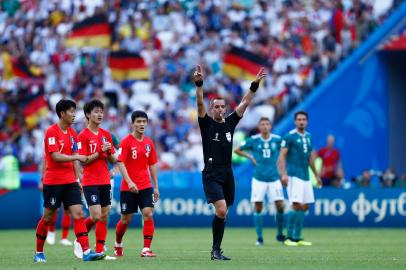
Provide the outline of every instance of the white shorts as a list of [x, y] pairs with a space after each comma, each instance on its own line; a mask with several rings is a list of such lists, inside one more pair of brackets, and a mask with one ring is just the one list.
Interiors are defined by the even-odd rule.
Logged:
[[264, 202], [265, 196], [266, 195], [268, 196], [268, 200], [269, 202], [273, 202], [281, 200], [284, 200], [282, 185], [280, 180], [269, 182], [260, 181], [254, 178], [253, 177], [251, 188], [252, 186], [251, 195], [251, 202]]
[[290, 204], [295, 203], [305, 204], [314, 203], [314, 196], [313, 187], [311, 181], [306, 181], [296, 177], [289, 177], [288, 185], [287, 189], [288, 193], [288, 196]]

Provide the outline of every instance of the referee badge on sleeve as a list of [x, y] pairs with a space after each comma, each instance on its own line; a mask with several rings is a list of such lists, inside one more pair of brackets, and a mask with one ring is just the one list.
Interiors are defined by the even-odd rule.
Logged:
[[226, 133], [226, 138], [228, 142], [231, 142], [232, 136], [231, 138], [231, 133], [229, 132]]

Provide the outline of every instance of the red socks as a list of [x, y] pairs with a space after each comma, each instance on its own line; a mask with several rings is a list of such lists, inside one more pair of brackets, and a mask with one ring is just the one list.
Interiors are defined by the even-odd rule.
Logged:
[[100, 253], [104, 251], [105, 242], [107, 234], [107, 222], [105, 221], [100, 221], [96, 223], [95, 236], [96, 234], [96, 246], [95, 251], [98, 253]]
[[123, 224], [120, 219], [120, 221], [117, 223], [116, 230], [116, 243], [121, 244], [122, 240], [123, 237], [127, 229], [128, 225], [129, 224]]
[[64, 213], [62, 217], [62, 238], [60, 239], [67, 239], [69, 232], [69, 231], [71, 224], [71, 218], [70, 214], [66, 214]]
[[45, 221], [43, 217], [42, 217], [39, 222], [36, 229], [36, 252], [43, 252], [44, 243], [46, 239], [48, 230], [49, 223], [45, 223]]
[[89, 249], [88, 231], [87, 231], [85, 222], [84, 218], [79, 218], [81, 219], [74, 219], [74, 230], [77, 240], [80, 244], [82, 248], [83, 252], [84, 252]]
[[49, 223], [48, 230], [50, 232], [55, 232], [56, 223], [58, 218], [58, 211], [57, 211], [54, 216]]
[[86, 218], [85, 222], [87, 230], [88, 233], [92, 228], [93, 228], [95, 224], [92, 220], [90, 216]]
[[144, 247], [149, 248], [150, 248], [153, 237], [154, 231], [154, 221], [152, 220], [145, 220], [144, 223], [143, 233], [144, 237]]

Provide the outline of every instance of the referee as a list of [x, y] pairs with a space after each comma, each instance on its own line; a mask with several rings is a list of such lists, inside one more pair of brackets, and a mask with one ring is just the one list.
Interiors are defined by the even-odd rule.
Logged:
[[225, 118], [226, 108], [225, 98], [219, 97], [210, 100], [209, 109], [211, 116], [207, 114], [204, 102], [203, 91], [203, 75], [201, 66], [197, 65], [193, 78], [196, 86], [196, 91], [198, 114], [198, 121], [202, 137], [204, 161], [205, 165], [202, 174], [203, 186], [207, 202], [213, 204], [215, 208], [215, 215], [212, 222], [213, 244], [211, 254], [211, 260], [231, 260], [222, 254], [221, 247], [228, 207], [233, 204], [235, 191], [234, 178], [231, 166], [231, 161], [234, 130], [254, 96], [259, 86], [260, 81], [266, 76], [265, 69], [261, 68], [256, 76], [256, 80], [251, 83], [250, 90], [245, 94], [237, 108], [229, 115]]

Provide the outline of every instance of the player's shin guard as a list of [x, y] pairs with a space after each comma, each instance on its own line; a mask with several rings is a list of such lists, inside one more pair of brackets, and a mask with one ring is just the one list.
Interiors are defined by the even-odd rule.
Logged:
[[254, 212], [254, 224], [258, 240], [259, 239], [263, 239], [263, 216], [261, 212]]
[[154, 231], [154, 223], [153, 219], [149, 220], [145, 220], [144, 223], [143, 233], [144, 237], [144, 248], [150, 248], [153, 237]]
[[212, 222], [213, 243], [213, 250], [217, 250], [220, 249], [224, 233], [225, 225], [225, 219], [221, 218], [216, 215], [215, 215]]
[[84, 218], [80, 218], [78, 219], [74, 219], [74, 230], [77, 240], [81, 246], [83, 252], [89, 250], [89, 246], [88, 233], [86, 227]]
[[98, 253], [100, 253], [104, 251], [104, 249], [107, 233], [107, 222], [105, 221], [100, 221], [98, 222], [97, 222], [95, 230], [96, 238], [96, 246], [95, 251]]
[[296, 212], [296, 220], [294, 230], [293, 239], [297, 240], [302, 239], [302, 235], [301, 234], [303, 226], [304, 220], [304, 211], [299, 210], [299, 211]]
[[127, 229], [128, 225], [129, 224], [123, 224], [120, 219], [116, 226], [116, 242], [117, 244], [121, 244], [122, 243], [122, 239]]
[[36, 252], [43, 252], [44, 243], [46, 239], [48, 230], [49, 223], [46, 223], [43, 217], [42, 217], [39, 222], [36, 229]]
[[90, 216], [88, 217], [87, 217], [85, 221], [87, 232], [88, 232], [93, 228], [95, 224], [91, 218]]
[[284, 219], [284, 213], [282, 210], [281, 212], [277, 211], [275, 217], [275, 219], [277, 227], [277, 235], [283, 235]]
[[295, 227], [296, 219], [296, 211], [292, 209], [288, 214], [287, 217], [287, 237], [291, 239], [293, 239], [293, 232]]
[[67, 239], [69, 232], [69, 231], [71, 224], [71, 218], [70, 214], [63, 214], [62, 219], [62, 239]]

